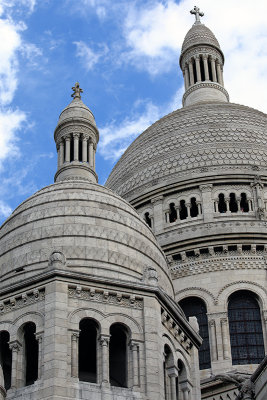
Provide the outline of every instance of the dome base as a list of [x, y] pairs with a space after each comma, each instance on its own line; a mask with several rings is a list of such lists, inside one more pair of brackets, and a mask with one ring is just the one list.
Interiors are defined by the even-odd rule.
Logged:
[[87, 163], [82, 163], [78, 161], [74, 161], [72, 162], [63, 164], [61, 168], [56, 172], [54, 179], [55, 182], [58, 182], [66, 180], [80, 180], [80, 179], [89, 181], [95, 183], [97, 183], [98, 179], [98, 177], [94, 170], [90, 167], [89, 167]]
[[205, 82], [200, 82], [195, 84], [188, 89], [184, 94], [183, 99], [183, 107], [195, 104], [207, 102], [229, 102], [229, 97], [228, 93], [224, 88], [224, 87], [217, 83], [213, 82], [203, 81]]

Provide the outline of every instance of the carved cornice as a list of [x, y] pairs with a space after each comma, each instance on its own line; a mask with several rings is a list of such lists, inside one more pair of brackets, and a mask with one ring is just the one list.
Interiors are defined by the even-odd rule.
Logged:
[[45, 299], [45, 289], [43, 288], [41, 289], [36, 289], [30, 292], [26, 292], [16, 296], [1, 301], [0, 304], [0, 314], [4, 314], [27, 306], [43, 300]]
[[161, 319], [162, 323], [175, 339], [188, 351], [193, 347], [193, 344], [181, 328], [172, 318], [166, 310], [162, 309]]

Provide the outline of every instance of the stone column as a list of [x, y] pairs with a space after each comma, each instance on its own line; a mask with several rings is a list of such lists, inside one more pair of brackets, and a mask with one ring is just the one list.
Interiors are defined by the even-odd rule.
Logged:
[[204, 71], [205, 77], [205, 81], [209, 81], [210, 80], [209, 76], [208, 61], [208, 57], [207, 55], [203, 55]]
[[70, 162], [70, 142], [71, 138], [70, 135], [67, 135], [65, 138], [65, 160], [66, 162]]
[[217, 72], [218, 82], [220, 85], [223, 85], [222, 79], [221, 68], [219, 61], [217, 59], [216, 64], [216, 68]]
[[241, 207], [240, 202], [241, 204], [241, 198], [239, 197], [236, 198], [238, 209], [239, 213], [241, 211]]
[[38, 342], [38, 379], [40, 379], [42, 378], [43, 370], [43, 332], [39, 332], [35, 334], [36, 339]]
[[151, 202], [153, 206], [153, 207], [154, 225], [153, 223], [154, 232], [158, 232], [163, 229], [163, 196], [159, 196], [157, 197], [152, 199]]
[[229, 349], [229, 340], [230, 340], [228, 332], [228, 320], [227, 318], [223, 318], [220, 320], [221, 326], [222, 339], [223, 353], [223, 357], [224, 359], [228, 359], [230, 358]]
[[88, 161], [88, 153], [87, 149], [88, 147], [88, 143], [89, 135], [85, 134], [83, 134], [82, 137], [82, 162], [85, 163]]
[[198, 215], [201, 215], [202, 213], [202, 211], [201, 202], [197, 202], [198, 211]]
[[140, 385], [139, 382], [139, 368], [138, 351], [139, 347], [138, 344], [132, 341], [130, 347], [132, 352], [133, 370], [132, 368], [133, 374], [133, 387], [137, 387]]
[[89, 140], [89, 166], [92, 168], [94, 168], [94, 155], [93, 142], [91, 138]]
[[101, 349], [102, 359], [102, 384], [107, 385], [109, 385], [109, 342], [110, 338], [109, 335], [101, 335], [100, 340]]
[[215, 322], [214, 320], [210, 320], [209, 323], [210, 331], [211, 349], [211, 353], [212, 361], [217, 361], [218, 359], [217, 343], [216, 332], [216, 327]]
[[79, 161], [79, 135], [80, 137], [79, 133], [75, 133], [73, 134], [74, 142], [74, 161]]
[[187, 219], [191, 219], [190, 211], [191, 207], [191, 204], [190, 203], [186, 203], [185, 205], [187, 209]]
[[215, 210], [216, 214], [218, 211], [218, 200], [216, 200], [214, 202]]
[[194, 85], [194, 76], [193, 69], [192, 60], [189, 60], [188, 65], [189, 63], [189, 72], [190, 82], [190, 86]]
[[168, 376], [170, 379], [170, 389], [171, 399], [169, 400], [175, 400], [177, 399], [176, 392], [176, 379], [178, 376], [178, 371], [176, 367], [174, 366], [167, 368], [167, 372]]
[[212, 184], [207, 184], [203, 185], [200, 185], [199, 187], [202, 194], [202, 202], [203, 210], [204, 222], [211, 222], [213, 219], [213, 207], [212, 192], [212, 188], [213, 188]]
[[197, 81], [197, 82], [201, 82], [201, 77], [200, 62], [200, 58], [201, 57], [197, 56], [195, 58], [196, 65]]
[[78, 347], [79, 335], [79, 331], [72, 331], [71, 336], [71, 376], [78, 379], [79, 375], [78, 354]]
[[217, 82], [216, 70], [215, 63], [215, 58], [213, 57], [211, 57], [211, 62], [212, 76], [212, 80], [213, 82]]
[[226, 206], [226, 212], [229, 212], [230, 210], [229, 206], [230, 200], [230, 198], [225, 198]]
[[189, 73], [188, 66], [186, 63], [185, 68], [185, 89], [186, 91], [189, 87]]
[[59, 147], [60, 145], [59, 153], [60, 151], [60, 166], [62, 166], [64, 162], [64, 142], [62, 138], [60, 141]]
[[16, 340], [9, 343], [10, 350], [12, 351], [12, 360], [11, 379], [11, 387], [12, 389], [16, 389], [18, 386], [18, 354], [21, 348], [21, 344], [17, 341]]

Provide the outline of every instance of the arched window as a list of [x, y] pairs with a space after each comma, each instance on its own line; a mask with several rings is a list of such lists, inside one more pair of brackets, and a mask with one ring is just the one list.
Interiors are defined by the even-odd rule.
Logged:
[[150, 228], [152, 225], [151, 217], [149, 216], [149, 212], [147, 212], [145, 214], [144, 213], [145, 221]]
[[249, 206], [246, 193], [241, 193], [241, 197], [240, 206], [241, 212], [249, 212]]
[[232, 360], [233, 365], [250, 364], [259, 364], [265, 356], [261, 317], [259, 306], [256, 297], [252, 292], [246, 291], [238, 291], [229, 296], [228, 313], [230, 337], [231, 344]]
[[223, 193], [220, 193], [218, 197], [219, 198], [218, 207], [218, 211], [221, 213], [225, 213], [227, 210], [227, 208], [224, 195]]
[[200, 67], [201, 77], [201, 81], [205, 81], [205, 74], [204, 65], [203, 56], [200, 56]]
[[[164, 347], [164, 359], [163, 363], [164, 381], [164, 386], [165, 400], [170, 400], [172, 399], [171, 386], [171, 379], [169, 375], [170, 373], [169, 371], [174, 369], [174, 359], [173, 354], [169, 346], [166, 344]], [[176, 382], [176, 398], [178, 395], [178, 390], [177, 379]]]
[[74, 139], [72, 136], [70, 139], [70, 161], [71, 163], [74, 159]]
[[169, 208], [170, 206], [169, 213], [169, 219], [170, 223], [172, 223], [176, 221], [177, 219], [177, 212], [175, 206], [175, 204], [174, 203], [170, 203]]
[[112, 386], [124, 387], [128, 387], [128, 350], [127, 345], [128, 333], [126, 329], [121, 323], [116, 323], [111, 326], [110, 331], [109, 359], [110, 382]]
[[180, 220], [183, 220], [187, 218], [188, 217], [188, 213], [187, 208], [185, 204], [185, 200], [181, 200], [180, 203], [180, 209], [179, 214]]
[[24, 343], [24, 362], [25, 370], [24, 368], [25, 374], [25, 386], [33, 384], [38, 378], [38, 342], [35, 336], [36, 331], [36, 327], [33, 322], [29, 322], [24, 325], [23, 329]]
[[238, 207], [236, 199], [236, 197], [235, 193], [230, 193], [230, 195], [229, 208], [232, 213], [234, 213], [238, 211]]
[[194, 83], [198, 82], [197, 81], [197, 74], [196, 67], [196, 63], [194, 58], [192, 58], [192, 65], [193, 69]]
[[199, 365], [201, 370], [206, 369], [211, 367], [210, 351], [209, 340], [209, 336], [207, 314], [206, 306], [204, 301], [196, 297], [189, 297], [180, 301], [179, 303], [187, 318], [194, 316], [196, 317], [199, 325], [199, 333], [203, 340], [202, 344], [199, 350]]
[[191, 197], [190, 204], [191, 202], [190, 211], [190, 216], [193, 218], [198, 216], [198, 207], [196, 202], [196, 198], [194, 196], [192, 199]]
[[11, 386], [11, 374], [12, 356], [12, 352], [9, 348], [9, 344], [10, 336], [8, 332], [6, 331], [1, 331], [0, 334], [0, 360], [3, 372], [4, 378], [4, 385], [6, 390], [8, 390]]
[[80, 331], [79, 340], [79, 380], [87, 382], [97, 383], [97, 344], [98, 330], [98, 326], [94, 320], [86, 318], [81, 320], [79, 326]]

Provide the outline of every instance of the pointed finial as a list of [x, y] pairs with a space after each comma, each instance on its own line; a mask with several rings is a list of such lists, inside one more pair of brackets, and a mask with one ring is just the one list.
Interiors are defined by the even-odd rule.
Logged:
[[78, 82], [76, 82], [74, 87], [72, 87], [73, 92], [75, 92], [70, 96], [74, 98], [74, 99], [77, 98], [81, 99], [81, 95], [79, 94], [83, 93], [83, 91], [80, 87], [80, 86]]
[[200, 11], [200, 8], [196, 6], [194, 6], [194, 9], [189, 12], [192, 14], [194, 14], [196, 19], [195, 24], [199, 24], [201, 23], [200, 18], [201, 17], [205, 16], [204, 15], [204, 13]]

